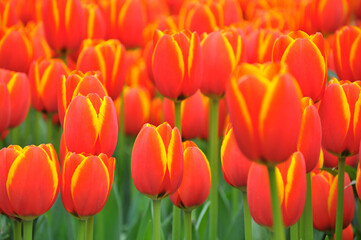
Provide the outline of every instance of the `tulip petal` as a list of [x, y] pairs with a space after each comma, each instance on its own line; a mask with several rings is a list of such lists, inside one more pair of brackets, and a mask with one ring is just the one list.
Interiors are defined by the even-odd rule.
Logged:
[[111, 156], [115, 149], [117, 141], [118, 135], [118, 122], [115, 108], [113, 102], [110, 97], [105, 97], [101, 105], [98, 116], [99, 126], [99, 131], [100, 149], [99, 153], [101, 152], [107, 154], [105, 155]]

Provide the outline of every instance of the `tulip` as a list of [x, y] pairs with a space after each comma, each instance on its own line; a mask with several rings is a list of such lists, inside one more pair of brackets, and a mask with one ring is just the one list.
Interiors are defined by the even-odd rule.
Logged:
[[85, 220], [91, 216], [95, 215], [104, 207], [112, 187], [115, 166], [116, 162], [114, 158], [102, 153], [97, 156], [68, 152], [65, 157], [62, 169], [61, 191], [61, 195], [64, 206], [67, 211], [79, 219]]
[[[338, 164], [338, 157], [329, 152], [325, 150], [323, 150], [324, 161], [323, 165], [325, 166], [323, 167], [333, 168], [337, 168]], [[359, 159], [359, 154], [355, 154], [355, 155], [347, 157], [346, 156], [345, 164], [350, 166], [352, 167], [356, 167]]]
[[16, 13], [16, 6], [14, 1], [9, 1], [7, 2], [2, 2], [0, 5], [0, 18], [2, 25], [2, 26], [9, 27], [17, 24], [20, 22], [18, 17]]
[[57, 97], [58, 99], [58, 109], [59, 119], [62, 126], [63, 126], [65, 113], [72, 99], [79, 95], [86, 95], [92, 93], [97, 93], [100, 98], [107, 96], [107, 92], [99, 79], [101, 77], [99, 72], [88, 72], [84, 74], [80, 71], [75, 70], [70, 73], [67, 77], [63, 76], [61, 81], [59, 85]]
[[110, 97], [114, 100], [120, 95], [125, 81], [125, 47], [117, 40], [113, 39], [106, 41], [102, 40], [96, 41], [87, 40], [83, 43], [83, 47], [79, 55], [76, 66], [78, 70], [85, 72], [90, 71], [100, 71], [102, 75], [102, 82], [107, 90]]
[[153, 65], [153, 73], [156, 87], [162, 95], [173, 100], [182, 100], [194, 94], [200, 87], [202, 75], [202, 63], [200, 41], [197, 33], [191, 33], [187, 31], [171, 33], [157, 31], [155, 37], [159, 40], [154, 40], [155, 44], [152, 61]]
[[55, 0], [45, 0], [42, 7], [42, 17], [44, 25], [44, 29], [46, 38], [49, 44], [54, 50], [62, 52], [67, 51], [73, 51], [77, 50], [80, 46], [81, 42], [84, 38], [83, 28], [84, 22], [84, 15], [80, 0], [69, 0], [65, 1]]
[[0, 68], [8, 69], [14, 71], [27, 73], [33, 56], [33, 49], [30, 38], [28, 36], [25, 32], [24, 29], [17, 26], [14, 26], [9, 28], [0, 30]]
[[43, 22], [39, 22], [35, 24], [34, 22], [31, 22], [26, 25], [26, 29], [32, 42], [33, 50], [33, 59], [43, 58], [48, 59], [52, 58], [54, 56], [54, 52], [50, 47], [46, 40], [44, 31], [43, 26]]
[[83, 9], [84, 9], [84, 13], [85, 21], [84, 27], [85, 39], [104, 39], [105, 37], [106, 32], [105, 25], [105, 21], [102, 13], [98, 5], [94, 4], [86, 4]]
[[163, 110], [162, 112], [163, 107], [163, 103], [161, 98], [160, 97], [156, 97], [151, 100], [150, 109], [149, 123], [152, 125], [160, 125], [163, 121]]
[[78, 95], [71, 101], [65, 114], [64, 123], [64, 138], [67, 148], [70, 152], [96, 154], [104, 153], [110, 157], [113, 153], [116, 146], [118, 134], [118, 123], [114, 104], [110, 97], [106, 96], [102, 98], [96, 93], [91, 93], [86, 96]]
[[0, 112], [1, 110], [0, 119], [0, 132], [2, 135], [7, 128], [8, 128], [10, 119], [10, 97], [8, 89], [5, 83], [1, 82], [0, 83]]
[[[302, 214], [306, 196], [306, 168], [302, 153], [296, 151], [289, 160], [281, 164], [276, 167], [276, 172], [278, 188], [278, 195], [281, 205], [284, 226], [290, 226], [296, 223]], [[248, 175], [247, 186], [247, 192], [250, 211], [252, 218], [253, 216], [254, 221], [261, 225], [272, 227], [274, 224], [273, 215], [271, 209], [271, 192], [270, 192], [267, 167], [257, 163], [253, 163], [250, 168]]]
[[292, 32], [287, 35], [284, 35], [280, 37], [275, 41], [273, 49], [273, 61], [280, 61], [287, 64], [288, 70], [295, 78], [299, 84], [303, 94], [305, 97], [309, 97], [315, 102], [321, 99], [326, 83], [326, 78], [327, 68], [325, 54], [325, 43], [322, 34], [318, 33], [310, 36], [300, 30], [296, 32]]
[[42, 112], [53, 113], [57, 112], [58, 108], [58, 102], [57, 95], [61, 80], [64, 75], [68, 75], [69, 71], [66, 65], [59, 59], [38, 59], [32, 63], [29, 72], [29, 78], [31, 90], [31, 102], [33, 107], [38, 111]]

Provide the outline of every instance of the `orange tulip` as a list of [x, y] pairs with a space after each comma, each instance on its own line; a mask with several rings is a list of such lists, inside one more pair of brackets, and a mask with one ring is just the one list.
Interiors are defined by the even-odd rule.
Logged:
[[85, 23], [84, 26], [85, 39], [104, 39], [106, 34], [105, 21], [102, 13], [98, 5], [90, 3], [91, 4], [85, 4], [83, 8], [84, 10]]
[[237, 188], [241, 190], [246, 190], [247, 184], [248, 173], [251, 166], [252, 162], [243, 155], [238, 146], [235, 138], [231, 124], [230, 123], [227, 127], [225, 135], [222, 143], [221, 150], [221, 162], [223, 174], [224, 178], [229, 185], [233, 187]]
[[14, 26], [9, 28], [0, 30], [0, 68], [8, 69], [14, 71], [28, 73], [29, 66], [33, 57], [33, 47], [30, 39], [24, 30], [18, 26]]
[[334, 154], [346, 156], [350, 156], [359, 153], [359, 148], [361, 136], [361, 119], [359, 115], [361, 111], [361, 97], [359, 97], [361, 92], [360, 82], [354, 82], [352, 83], [347, 81], [339, 82], [335, 79], [332, 79], [327, 86], [322, 100], [319, 107], [319, 112], [322, 128], [322, 145], [324, 149]]
[[125, 81], [125, 48], [118, 40], [112, 39], [107, 41], [101, 40], [97, 41], [87, 40], [83, 42], [83, 46], [78, 58], [76, 68], [84, 72], [91, 71], [100, 71], [102, 75], [102, 80], [103, 84], [107, 90], [110, 97], [114, 100], [120, 95]]
[[163, 110], [162, 112], [163, 106], [163, 102], [161, 98], [160, 97], [156, 97], [151, 100], [150, 109], [149, 123], [153, 125], [160, 125], [163, 121]]
[[[281, 164], [276, 167], [276, 173], [279, 199], [283, 217], [283, 222], [286, 227], [295, 224], [302, 215], [306, 197], [306, 168], [302, 153], [296, 151], [289, 160]], [[267, 166], [256, 163], [253, 162], [249, 170], [247, 182], [247, 196], [251, 215], [258, 224], [270, 227], [273, 227], [273, 220], [271, 204], [271, 196]]]
[[39, 22], [35, 24], [34, 22], [31, 22], [26, 25], [26, 29], [32, 42], [33, 48], [33, 59], [44, 58], [49, 59], [53, 57], [54, 56], [54, 52], [50, 47], [46, 40], [42, 22]]
[[155, 84], [160, 93], [164, 96], [173, 100], [182, 100], [194, 94], [200, 87], [202, 75], [202, 63], [200, 41], [197, 33], [190, 33], [189, 31], [164, 33], [157, 31], [155, 35], [155, 44], [152, 61]]
[[68, 77], [63, 76], [61, 81], [59, 85], [57, 97], [58, 97], [58, 109], [59, 119], [62, 126], [64, 122], [65, 113], [72, 99], [79, 95], [86, 95], [92, 93], [97, 93], [100, 98], [107, 96], [107, 92], [99, 79], [101, 77], [99, 72], [88, 72], [84, 74], [80, 71], [77, 70], [70, 73]]
[[114, 104], [110, 97], [106, 96], [101, 99], [97, 93], [91, 93], [86, 96], [78, 95], [71, 101], [66, 112], [64, 120], [64, 138], [67, 148], [70, 152], [96, 154], [104, 153], [110, 157], [113, 153], [116, 146], [118, 134], [118, 123]]
[[57, 95], [61, 80], [64, 75], [68, 75], [69, 71], [66, 65], [59, 59], [38, 59], [32, 63], [29, 72], [29, 78], [31, 90], [31, 99], [32, 105], [37, 111], [51, 113], [57, 112], [58, 106], [58, 102]]
[[[296, 151], [302, 119], [301, 92], [295, 79], [290, 74], [279, 72], [272, 75], [266, 78], [260, 74], [246, 75], [237, 81], [233, 77], [227, 90], [226, 97], [230, 118], [238, 145], [245, 156], [251, 160], [274, 164], [281, 162], [286, 161], [292, 153]], [[278, 65], [274, 64], [269, 67], [279, 69]]]
[[220, 97], [224, 95], [226, 87], [229, 82], [231, 75], [239, 60], [241, 55], [242, 44], [240, 36], [236, 33], [232, 31], [215, 31], [206, 36], [201, 43], [203, 59], [203, 74], [201, 88], [202, 93], [209, 96]]
[[170, 199], [174, 205], [182, 209], [191, 210], [201, 205], [207, 198], [209, 194], [211, 185], [211, 178], [210, 167], [207, 159], [203, 152], [198, 148], [196, 144], [190, 141], [183, 142], [184, 168], [184, 173], [183, 178], [181, 184], [174, 194], [170, 195]]
[[273, 61], [280, 61], [287, 64], [289, 72], [295, 77], [301, 88], [303, 95], [309, 97], [316, 102], [321, 98], [326, 84], [327, 75], [327, 68], [325, 54], [325, 43], [322, 34], [318, 33], [309, 36], [309, 35], [301, 31], [291, 32], [287, 35], [284, 35], [280, 37], [275, 41], [273, 49]]
[[9, 126], [10, 116], [11, 112], [10, 111], [10, 96], [6, 83], [0, 81], [0, 112], [1, 110], [0, 119], [0, 134], [3, 134]]
[[61, 51], [72, 51], [77, 50], [80, 46], [81, 42], [84, 38], [83, 30], [84, 20], [84, 15], [80, 0], [69, 0], [65, 1], [57, 0], [45, 0], [42, 7], [42, 17], [44, 25], [44, 29], [46, 38], [49, 44], [54, 50]]
[[9, 27], [18, 24], [20, 21], [16, 13], [16, 8], [15, 1], [8, 1], [6, 2], [1, 2], [0, 5], [0, 21], [2, 26]]
[[180, 133], [177, 128], [171, 128], [169, 124], [164, 123], [156, 127], [149, 124], [145, 124], [139, 133], [135, 141], [132, 152], [131, 167], [132, 178], [138, 191], [152, 199], [162, 199], [175, 192], [179, 187], [182, 181], [183, 175], [184, 163], [183, 150]]
[[59, 188], [58, 182], [59, 166], [56, 152], [51, 144], [43, 145], [36, 146], [29, 146], [22, 148], [18, 146], [12, 145], [7, 148], [0, 149], [0, 163], [2, 167], [0, 170], [0, 212], [4, 212], [6, 215], [23, 219], [24, 220], [32, 220], [43, 214], [51, 208], [57, 197]]
[[298, 143], [297, 150], [303, 153], [306, 164], [306, 171], [307, 173], [314, 169], [317, 164], [319, 160], [321, 148], [322, 132], [321, 121], [317, 109], [310, 98], [306, 97], [302, 99], [303, 107], [302, 123]]
[[[337, 195], [337, 184], [338, 176], [334, 177], [329, 172], [323, 171], [320, 173], [311, 175], [312, 196], [313, 216], [313, 222], [314, 228], [321, 231], [330, 232], [335, 232], [336, 215]], [[345, 185], [344, 193], [343, 216], [343, 228], [347, 227], [351, 222], [353, 218], [355, 205], [354, 197], [352, 187], [350, 184], [350, 179], [347, 173], [345, 173], [344, 187]]]
[[66, 156], [62, 167], [61, 188], [61, 194], [63, 205], [67, 211], [79, 219], [86, 220], [87, 218], [96, 214], [104, 207], [112, 187], [114, 172], [116, 161], [114, 157], [109, 157], [105, 154], [102, 153], [97, 156], [81, 154], [77, 154], [69, 152]]
[[[204, 108], [203, 107], [203, 103], [202, 97], [200, 91], [197, 91], [194, 95], [182, 101], [181, 106], [181, 115], [182, 137], [184, 139], [190, 139], [195, 138], [200, 136], [201, 130], [206, 117]], [[174, 115], [175, 117], [174, 110], [175, 112], [174, 102], [166, 98], [163, 101], [163, 108], [164, 120], [174, 127]]]

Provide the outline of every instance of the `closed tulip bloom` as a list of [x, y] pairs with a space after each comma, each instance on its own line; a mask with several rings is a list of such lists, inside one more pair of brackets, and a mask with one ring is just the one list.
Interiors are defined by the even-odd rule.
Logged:
[[235, 138], [231, 124], [229, 124], [226, 131], [222, 144], [221, 149], [221, 162], [223, 174], [224, 178], [229, 185], [233, 187], [237, 188], [241, 190], [246, 190], [247, 184], [248, 173], [251, 166], [252, 162], [243, 155], [238, 146]]
[[[281, 164], [276, 167], [276, 172], [278, 192], [283, 219], [283, 224], [287, 227], [296, 223], [302, 214], [306, 197], [306, 175], [305, 164], [302, 153], [296, 151], [289, 160]], [[248, 174], [247, 187], [247, 196], [251, 215], [255, 221], [257, 223], [264, 226], [273, 227], [273, 218], [271, 204], [271, 197], [267, 166], [256, 163], [252, 163]]]
[[233, 32], [219, 31], [215, 31], [206, 36], [201, 42], [203, 62], [203, 75], [200, 89], [204, 95], [216, 97], [222, 97], [225, 93], [226, 87], [230, 80], [231, 75], [240, 59], [242, 44], [240, 36]]
[[202, 76], [202, 63], [200, 41], [197, 33], [191, 33], [188, 31], [163, 33], [157, 30], [155, 38], [155, 44], [152, 61], [155, 84], [160, 93], [164, 96], [173, 100], [182, 100], [194, 94], [200, 87]]
[[183, 150], [180, 133], [177, 128], [171, 128], [169, 124], [164, 123], [156, 127], [149, 124], [145, 124], [139, 133], [135, 141], [132, 152], [131, 167], [132, 178], [138, 191], [154, 200], [157, 199], [162, 199], [175, 192], [179, 187], [182, 181], [183, 175], [184, 163]]
[[61, 186], [61, 194], [63, 205], [67, 211], [79, 219], [85, 219], [98, 213], [104, 206], [111, 190], [116, 162], [115, 158], [109, 157], [105, 154], [102, 153], [97, 156], [82, 154], [77, 154], [68, 152], [64, 160], [62, 169]]
[[150, 109], [149, 123], [152, 125], [160, 125], [163, 121], [163, 101], [161, 97], [156, 97], [151, 100]]
[[27, 73], [29, 69], [29, 66], [32, 60], [33, 56], [33, 47], [30, 39], [26, 33], [24, 29], [17, 26], [14, 26], [9, 28], [0, 30], [0, 68], [8, 69], [14, 71]]
[[27, 146], [23, 148], [13, 145], [0, 150], [0, 163], [2, 167], [0, 171], [0, 212], [4, 212], [6, 215], [19, 218], [25, 220], [32, 220], [43, 214], [51, 208], [57, 197], [59, 188], [58, 180], [59, 170], [59, 166], [56, 152], [51, 144], [43, 144], [38, 146]]
[[68, 75], [69, 71], [66, 65], [59, 59], [38, 59], [32, 63], [29, 72], [29, 76], [31, 91], [31, 98], [32, 106], [38, 111], [42, 112], [53, 113], [57, 112], [58, 106], [57, 92], [63, 75]]
[[320, 156], [322, 136], [322, 130], [320, 117], [317, 109], [310, 98], [306, 97], [302, 99], [303, 107], [302, 123], [299, 137], [297, 149], [303, 154], [306, 164], [306, 172], [309, 172], [316, 166]]
[[[184, 139], [190, 139], [195, 138], [200, 136], [201, 130], [204, 123], [206, 117], [202, 97], [200, 91], [197, 91], [194, 95], [182, 101], [181, 106], [181, 115], [182, 137]], [[174, 126], [174, 103], [170, 100], [165, 98], [163, 101], [163, 110], [164, 120], [168, 122], [172, 126]]]
[[110, 97], [106, 96], [102, 98], [96, 93], [91, 93], [86, 96], [79, 95], [74, 98], [69, 105], [64, 118], [64, 138], [68, 151], [77, 153], [81, 153], [83, 152], [91, 154], [97, 154], [104, 153], [110, 157], [113, 153], [116, 146], [118, 134], [118, 123], [114, 104]]
[[106, 34], [105, 21], [102, 13], [98, 5], [90, 3], [91, 4], [85, 4], [84, 8], [84, 14], [85, 20], [84, 29], [85, 39], [104, 39]]
[[319, 100], [322, 96], [326, 83], [327, 75], [326, 77], [327, 69], [325, 54], [325, 45], [323, 37], [321, 33], [317, 33], [313, 35], [309, 35], [301, 31], [291, 32], [287, 35], [284, 35], [280, 37], [275, 41], [273, 49], [273, 61], [281, 61], [281, 63], [286, 63], [288, 67], [288, 71], [293, 75], [299, 84], [304, 97], [309, 97], [315, 102]]
[[203, 152], [198, 148], [196, 144], [190, 141], [183, 142], [184, 160], [184, 172], [182, 182], [179, 188], [174, 194], [170, 195], [170, 199], [174, 205], [182, 209], [188, 210], [192, 210], [197, 207], [204, 203], [208, 196], [210, 191], [211, 183], [211, 178], [210, 167], [207, 159]]
[[284, 73], [279, 73], [267, 78], [259, 74], [251, 75], [247, 75], [241, 78], [237, 82], [235, 78], [232, 79], [227, 91], [226, 97], [230, 118], [238, 145], [245, 156], [251, 160], [274, 164], [286, 161], [292, 153], [296, 151], [302, 119], [301, 92], [296, 81], [290, 74]]
[[85, 96], [91, 93], [97, 93], [100, 98], [107, 96], [107, 92], [99, 79], [101, 77], [99, 72], [86, 72], [85, 74], [80, 71], [76, 70], [70, 73], [67, 77], [63, 76], [61, 81], [59, 85], [57, 97], [58, 99], [58, 109], [59, 119], [62, 126], [64, 122], [65, 113], [72, 99], [80, 94]]
[[63, 52], [64, 51], [72, 51], [77, 50], [80, 46], [81, 42], [84, 38], [83, 28], [84, 22], [84, 15], [80, 0], [45, 0], [42, 6], [42, 17], [44, 25], [44, 29], [46, 38], [49, 44], [54, 50]]
[[[337, 195], [337, 184], [338, 176], [334, 177], [329, 172], [323, 171], [318, 174], [312, 174], [311, 178], [312, 194], [313, 218], [313, 222], [314, 228], [320, 231], [329, 232], [335, 232], [336, 215]], [[352, 187], [350, 183], [350, 179], [347, 173], [345, 173], [344, 187], [345, 185], [344, 193], [343, 216], [343, 228], [346, 228], [351, 222], [353, 218], [354, 213], [355, 205], [354, 197]]]
[[118, 40], [112, 39], [107, 41], [101, 40], [97, 41], [87, 40], [83, 42], [83, 46], [78, 58], [76, 66], [77, 69], [84, 72], [91, 71], [100, 71], [102, 76], [102, 82], [104, 86], [107, 90], [110, 97], [114, 100], [120, 95], [125, 81], [125, 48]]
[[360, 119], [361, 107], [361, 96], [360, 98], [361, 88], [356, 81], [352, 83], [347, 81], [339, 82], [335, 79], [332, 79], [327, 86], [322, 100], [319, 107], [319, 112], [322, 128], [322, 145], [324, 149], [336, 155], [349, 156], [356, 154], [359, 152], [361, 133], [361, 123]]

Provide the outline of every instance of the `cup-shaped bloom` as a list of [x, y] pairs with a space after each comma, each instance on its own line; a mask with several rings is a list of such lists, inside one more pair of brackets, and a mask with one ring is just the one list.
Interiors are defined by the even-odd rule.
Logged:
[[[276, 167], [276, 176], [278, 189], [278, 193], [283, 219], [284, 226], [290, 226], [297, 222], [302, 214], [305, 202], [306, 194], [306, 175], [305, 164], [302, 153], [296, 151], [289, 160], [281, 164]], [[267, 166], [256, 163], [252, 163], [248, 173], [247, 192], [248, 201], [251, 215], [258, 224], [270, 227], [273, 227], [273, 219], [271, 203], [271, 196]]]
[[211, 178], [210, 167], [207, 159], [203, 152], [198, 148], [196, 144], [190, 141], [183, 142], [184, 168], [183, 178], [181, 184], [174, 194], [170, 195], [170, 199], [174, 205], [179, 208], [184, 209], [189, 211], [201, 205], [207, 198], [209, 194], [211, 185]]
[[237, 188], [241, 190], [246, 190], [247, 184], [248, 173], [252, 162], [243, 155], [238, 146], [235, 138], [231, 124], [227, 126], [221, 148], [221, 162], [223, 174], [224, 178], [229, 185], [233, 187]]
[[43, 26], [43, 21], [35, 23], [34, 22], [30, 22], [26, 25], [26, 29], [32, 42], [33, 48], [33, 59], [44, 58], [50, 59], [54, 56], [54, 52], [49, 45], [46, 40], [44, 31]]
[[16, 13], [16, 6], [14, 1], [10, 1], [6, 2], [2, 2], [0, 6], [0, 20], [2, 24], [2, 26], [9, 27], [18, 24], [20, 21]]
[[312, 100], [308, 97], [305, 97], [302, 99], [303, 107], [302, 123], [298, 143], [297, 150], [303, 153], [306, 164], [306, 172], [310, 172], [317, 164], [319, 160], [321, 150], [322, 132], [321, 122], [317, 108], [313, 104]]
[[88, 3], [90, 4], [85, 4], [83, 8], [84, 10], [84, 14], [85, 20], [84, 29], [85, 39], [104, 39], [106, 34], [105, 31], [106, 31], [105, 26], [105, 21], [102, 13], [100, 9], [97, 4], [92, 3]]
[[149, 124], [145, 124], [139, 133], [135, 141], [132, 152], [131, 167], [132, 179], [138, 191], [152, 199], [162, 199], [175, 192], [179, 187], [182, 181], [184, 165], [183, 148], [180, 134], [177, 128], [172, 129], [168, 123], [164, 123], [156, 127]]
[[[197, 91], [194, 95], [188, 98], [181, 102], [181, 113], [182, 139], [190, 139], [195, 138], [200, 136], [201, 130], [204, 123], [204, 118], [206, 118], [205, 111], [202, 98], [200, 91]], [[172, 126], [174, 126], [174, 102], [166, 98], [163, 101], [163, 110], [164, 120], [168, 122]]]
[[202, 78], [202, 62], [200, 41], [197, 32], [191, 33], [188, 31], [170, 33], [157, 31], [155, 38], [158, 38], [158, 41], [154, 40], [155, 44], [152, 61], [154, 82], [157, 88], [162, 95], [168, 98], [176, 100], [181, 100], [194, 94], [199, 89]]
[[156, 97], [151, 100], [150, 109], [149, 123], [156, 126], [160, 125], [163, 121], [163, 102], [161, 97]]
[[281, 61], [281, 63], [286, 63], [288, 67], [288, 71], [293, 75], [299, 84], [303, 94], [305, 97], [309, 97], [314, 101], [318, 101], [322, 96], [322, 94], [326, 85], [327, 75], [327, 68], [325, 54], [325, 45], [323, 37], [321, 33], [317, 33], [313, 35], [309, 35], [301, 31], [291, 32], [287, 35], [283, 35], [276, 40], [273, 47], [273, 61]]
[[356, 50], [360, 48], [356, 45], [361, 45], [359, 40], [361, 35], [361, 29], [355, 26], [345, 26], [336, 31], [333, 49], [334, 60], [337, 76], [342, 80], [348, 80], [352, 81], [361, 79], [361, 73], [359, 69], [353, 69], [353, 65], [356, 65], [356, 62], [351, 64], [351, 57], [352, 55], [353, 62], [357, 59], [357, 54]]
[[58, 108], [58, 102], [57, 95], [61, 80], [64, 75], [68, 75], [69, 71], [66, 65], [62, 61], [61, 59], [38, 59], [32, 62], [29, 72], [29, 78], [31, 90], [31, 101], [32, 105], [37, 111], [51, 113], [57, 112]]
[[[30, 87], [28, 78], [26, 74], [18, 72], [14, 72], [4, 69], [0, 69], [0, 82], [5, 83], [7, 87], [9, 94], [10, 100], [9, 107], [10, 111], [9, 128], [13, 128], [21, 124], [25, 119], [29, 109], [30, 105]], [[0, 112], [4, 114], [4, 118], [6, 115], [6, 110]]]
[[201, 42], [203, 65], [203, 75], [200, 90], [201, 88], [202, 93], [209, 96], [217, 97], [221, 97], [225, 94], [226, 87], [229, 82], [231, 75], [237, 64], [241, 56], [242, 42], [240, 36], [233, 31], [215, 31], [206, 36]]
[[66, 112], [64, 120], [64, 138], [68, 151], [78, 153], [82, 153], [97, 154], [104, 153], [110, 157], [113, 153], [116, 146], [118, 134], [118, 123], [114, 104], [110, 97], [106, 96], [102, 98], [96, 93], [91, 93], [86, 96], [78, 95], [71, 101]]
[[319, 112], [322, 128], [322, 145], [325, 150], [337, 155], [350, 156], [358, 153], [360, 144], [361, 134], [361, 120], [360, 116], [361, 112], [361, 88], [358, 82], [352, 82], [344, 81], [340, 82], [335, 79], [331, 79], [326, 88], [324, 96], [320, 103]]
[[245, 156], [251, 160], [266, 162], [275, 164], [281, 162], [286, 161], [292, 153], [296, 151], [302, 119], [301, 92], [296, 80], [289, 73], [279, 73], [268, 79], [259, 74], [251, 75], [247, 75], [239, 79], [237, 84], [236, 78], [232, 78], [231, 82], [227, 90], [226, 97], [230, 118], [238, 145]]
[[104, 86], [107, 90], [110, 97], [114, 100], [120, 95], [125, 81], [125, 48], [118, 40], [112, 39], [107, 41], [102, 40], [98, 41], [87, 40], [83, 42], [83, 46], [78, 58], [77, 63], [77, 69], [84, 72], [91, 71], [100, 71], [102, 76], [102, 81]]
[[[337, 198], [337, 194], [338, 176], [334, 176], [329, 173], [325, 171], [321, 171], [320, 173], [316, 174], [312, 174], [311, 179], [312, 196], [313, 216], [313, 224], [314, 228], [320, 231], [331, 232], [335, 232], [336, 214]], [[355, 206], [353, 191], [352, 187], [350, 183], [350, 179], [347, 173], [345, 173], [345, 177], [344, 184], [345, 187], [344, 191], [343, 218], [343, 228], [347, 227], [351, 222], [353, 218]]]
[[57, 198], [59, 187], [58, 181], [59, 169], [59, 164], [55, 150], [51, 144], [43, 144], [38, 146], [27, 146], [23, 148], [13, 145], [0, 150], [0, 163], [2, 167], [0, 169], [0, 211], [9, 216], [20, 218], [24, 220], [32, 220], [49, 210]]
[[27, 73], [31, 62], [33, 57], [33, 47], [30, 39], [23, 28], [19, 28], [19, 26], [14, 26], [9, 28], [0, 30], [0, 67], [14, 71]]
[[60, 51], [64, 51], [68, 50], [72, 51], [77, 50], [80, 46], [81, 42], [84, 38], [83, 30], [84, 20], [84, 13], [81, 4], [80, 0], [69, 0], [65, 1], [57, 0], [45, 0], [42, 6], [42, 16], [44, 27], [45, 35], [48, 42], [51, 47], [55, 50]]
[[78, 154], [70, 152], [69, 151], [65, 157], [62, 167], [61, 180], [60, 186], [62, 201], [65, 208], [71, 214], [80, 219], [85, 219], [98, 213], [104, 206], [111, 190], [116, 162], [115, 158], [106, 156], [108, 155], [102, 153], [97, 156], [93, 155]]
[[84, 74], [80, 71], [75, 70], [70, 73], [67, 77], [63, 76], [60, 84], [58, 88], [58, 109], [59, 119], [62, 126], [64, 122], [65, 113], [72, 99], [80, 94], [85, 96], [91, 93], [97, 93], [100, 98], [107, 96], [107, 92], [99, 79], [102, 76], [99, 76], [99, 72], [88, 72]]

